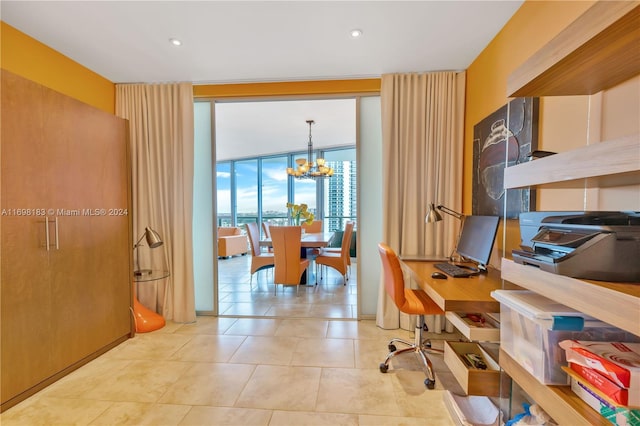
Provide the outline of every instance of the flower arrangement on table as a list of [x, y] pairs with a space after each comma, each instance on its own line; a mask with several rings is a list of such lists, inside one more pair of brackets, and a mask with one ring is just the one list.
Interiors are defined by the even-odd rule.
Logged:
[[287, 203], [286, 206], [290, 211], [293, 222], [296, 226], [300, 226], [302, 223], [307, 224], [311, 224], [314, 219], [314, 214], [309, 211], [307, 204], [299, 204]]

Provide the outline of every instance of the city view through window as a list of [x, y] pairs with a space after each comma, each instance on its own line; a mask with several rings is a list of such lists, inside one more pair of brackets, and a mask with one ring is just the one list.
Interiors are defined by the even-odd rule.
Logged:
[[343, 149], [329, 150], [319, 153], [335, 171], [332, 177], [321, 179], [295, 179], [287, 175], [286, 170], [288, 162], [292, 162], [303, 154], [295, 154], [220, 162], [217, 165], [217, 204], [218, 226], [238, 226], [243, 227], [244, 223], [269, 221], [274, 225], [286, 225], [290, 223], [286, 203], [306, 204], [315, 217], [324, 220], [324, 231], [342, 230], [347, 220], [356, 220], [356, 204], [357, 200], [356, 181], [357, 167], [355, 159], [355, 147]]

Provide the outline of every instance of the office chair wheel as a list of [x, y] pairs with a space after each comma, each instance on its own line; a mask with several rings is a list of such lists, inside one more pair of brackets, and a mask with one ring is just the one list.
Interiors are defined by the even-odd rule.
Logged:
[[385, 363], [381, 363], [379, 366], [380, 371], [383, 373], [387, 373], [389, 367]]
[[389, 343], [388, 348], [390, 352], [394, 352], [398, 349], [397, 348], [394, 344], [390, 344]]
[[427, 378], [424, 382], [425, 386], [429, 389], [434, 389], [435, 387], [435, 380], [431, 380]]

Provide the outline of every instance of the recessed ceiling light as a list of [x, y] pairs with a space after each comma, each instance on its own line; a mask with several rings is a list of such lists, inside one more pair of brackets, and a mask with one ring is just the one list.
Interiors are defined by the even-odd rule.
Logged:
[[169, 40], [172, 45], [176, 46], [180, 46], [182, 43], [181, 41], [175, 38], [170, 38]]
[[362, 35], [362, 31], [358, 29], [354, 29], [350, 31], [350, 33], [351, 37], [356, 38], [360, 37]]

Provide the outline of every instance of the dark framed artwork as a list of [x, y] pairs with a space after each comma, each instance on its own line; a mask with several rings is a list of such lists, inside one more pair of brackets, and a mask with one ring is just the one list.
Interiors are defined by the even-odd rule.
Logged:
[[506, 197], [504, 186], [504, 168], [527, 161], [529, 153], [537, 149], [538, 129], [538, 98], [527, 97], [514, 99], [490, 115], [474, 126], [473, 156], [472, 215], [495, 215], [509, 219], [517, 219], [521, 212], [530, 211], [535, 205], [535, 191], [527, 188], [510, 190]]

